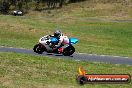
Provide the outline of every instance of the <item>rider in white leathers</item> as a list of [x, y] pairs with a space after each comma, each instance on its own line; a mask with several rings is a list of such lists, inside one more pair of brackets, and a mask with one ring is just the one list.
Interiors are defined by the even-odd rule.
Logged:
[[56, 46], [53, 48], [57, 50], [58, 49], [69, 42], [69, 40], [67, 36], [64, 36], [63, 32], [62, 34], [61, 31], [57, 30], [53, 33], [55, 34], [50, 36], [53, 37], [57, 38], [58, 41], [57, 44], [50, 44], [51, 47]]

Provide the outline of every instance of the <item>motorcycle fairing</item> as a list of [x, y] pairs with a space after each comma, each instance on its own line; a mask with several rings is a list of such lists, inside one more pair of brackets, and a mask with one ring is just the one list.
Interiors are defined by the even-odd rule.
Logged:
[[51, 37], [51, 42], [53, 43], [57, 43], [58, 41], [58, 39], [54, 37]]
[[79, 41], [78, 40], [77, 38], [69, 38], [69, 44], [75, 44]]

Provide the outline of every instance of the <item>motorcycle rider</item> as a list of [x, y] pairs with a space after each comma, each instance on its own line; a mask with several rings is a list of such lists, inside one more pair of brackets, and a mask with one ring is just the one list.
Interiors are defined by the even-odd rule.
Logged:
[[53, 47], [53, 49], [58, 51], [61, 52], [62, 50], [61, 46], [62, 47], [64, 45], [61, 43], [65, 41], [63, 41], [66, 36], [64, 36], [62, 32], [60, 30], [56, 30], [53, 35], [50, 35], [50, 37], [54, 37], [59, 41], [56, 43], [51, 43], [49, 44], [52, 49]]
[[55, 46], [58, 47], [60, 46], [63, 40], [63, 35], [60, 30], [56, 30], [53, 35], [50, 35], [50, 37], [54, 37], [58, 40], [57, 43], [51, 43], [51, 47]]

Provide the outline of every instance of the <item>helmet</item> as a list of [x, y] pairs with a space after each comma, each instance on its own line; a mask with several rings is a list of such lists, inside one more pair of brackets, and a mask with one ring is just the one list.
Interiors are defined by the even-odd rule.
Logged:
[[55, 38], [56, 37], [60, 37], [61, 36], [61, 32], [58, 30], [57, 29], [54, 33]]

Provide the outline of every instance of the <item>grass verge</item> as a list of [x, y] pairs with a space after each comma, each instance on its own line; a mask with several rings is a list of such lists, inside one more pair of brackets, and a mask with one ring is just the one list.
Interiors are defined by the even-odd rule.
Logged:
[[76, 52], [93, 54], [97, 54], [114, 55], [123, 56], [132, 57], [132, 32], [131, 27], [132, 29], [132, 23], [130, 22], [112, 22], [102, 21], [102, 19], [90, 18], [83, 19], [75, 18], [61, 18], [61, 17], [56, 19], [52, 18], [42, 17], [35, 17], [33, 18], [26, 16], [21, 17], [7, 16], [0, 15], [0, 44], [1, 46], [16, 47], [20, 48], [20, 47], [24, 48], [28, 48], [32, 49], [35, 44], [37, 43], [39, 38], [47, 34], [53, 34], [54, 30], [58, 27], [60, 27], [62, 32], [69, 37], [77, 37], [79, 40], [78, 44], [76, 46], [75, 44]]
[[79, 61], [60, 59], [47, 57], [35, 56], [22, 54], [12, 53], [8, 53], [0, 52], [0, 87], [11, 88], [30, 88], [28, 87], [33, 88], [92, 88], [90, 87], [99, 88], [118, 88], [116, 87], [123, 88], [130, 88], [132, 85], [132, 83], [128, 84], [89, 84], [82, 86], [81, 86], [77, 84], [75, 79], [78, 71], [78, 67], [80, 66], [84, 67], [87, 73], [90, 74], [128, 74], [132, 75], [132, 66], [124, 65], [119, 65], [100, 63], [96, 63], [85, 61]]

